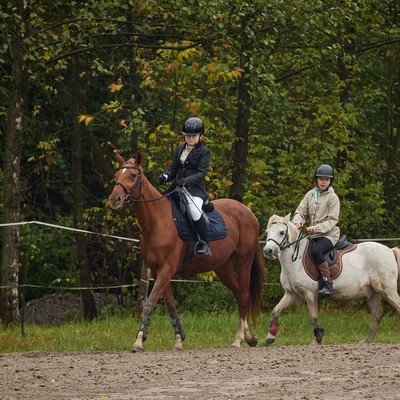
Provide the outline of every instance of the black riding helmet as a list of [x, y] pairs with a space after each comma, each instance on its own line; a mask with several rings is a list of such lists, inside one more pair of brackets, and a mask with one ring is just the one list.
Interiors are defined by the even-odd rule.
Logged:
[[185, 135], [202, 135], [204, 132], [204, 125], [201, 119], [197, 117], [191, 117], [185, 121], [182, 127], [182, 133]]
[[317, 177], [327, 177], [331, 179], [330, 182], [330, 186], [332, 185], [334, 178], [334, 172], [333, 168], [329, 165], [326, 164], [322, 164], [316, 168], [314, 175], [314, 178], [316, 181]]

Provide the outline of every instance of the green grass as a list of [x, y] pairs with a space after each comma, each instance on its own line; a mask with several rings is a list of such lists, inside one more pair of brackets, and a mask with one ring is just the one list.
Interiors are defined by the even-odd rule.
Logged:
[[[0, 353], [35, 351], [62, 352], [67, 351], [130, 351], [140, 326], [140, 320], [133, 318], [119, 318], [115, 317], [91, 322], [77, 322], [56, 326], [45, 327], [36, 325], [25, 325], [25, 334], [21, 336], [21, 326], [15, 326], [8, 328], [0, 327]], [[232, 343], [238, 326], [237, 314], [212, 314], [196, 315], [189, 313], [183, 313], [180, 318], [187, 337], [183, 344], [184, 349], [215, 348], [226, 348]], [[370, 313], [361, 306], [343, 308], [328, 303], [320, 308], [320, 324], [325, 330], [324, 344], [359, 343], [366, 335], [371, 321]], [[304, 304], [299, 304], [281, 314], [277, 339], [272, 346], [299, 345], [311, 344], [313, 333], [307, 309]], [[169, 316], [155, 313], [151, 320], [148, 339], [144, 344], [145, 351], [160, 351], [173, 349], [174, 336]], [[393, 312], [386, 312], [382, 320], [375, 342], [386, 343], [399, 343], [400, 325], [399, 319]], [[259, 327], [255, 330], [259, 340], [259, 345], [263, 345], [269, 328], [270, 314], [265, 312], [261, 317]]]

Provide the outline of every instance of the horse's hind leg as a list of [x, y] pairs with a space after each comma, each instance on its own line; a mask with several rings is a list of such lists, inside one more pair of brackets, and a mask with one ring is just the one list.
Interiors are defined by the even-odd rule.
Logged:
[[166, 303], [167, 310], [169, 315], [171, 319], [175, 334], [175, 342], [173, 350], [178, 351], [182, 351], [182, 343], [186, 336], [177, 313], [175, 304], [173, 296], [171, 284], [170, 284], [164, 293], [163, 297]]
[[369, 331], [366, 337], [361, 343], [369, 343], [373, 342], [383, 316], [383, 311], [380, 299], [381, 295], [394, 309], [400, 316], [400, 297], [397, 292], [396, 286], [389, 291], [386, 285], [387, 291], [379, 293], [375, 292], [373, 294], [367, 301], [372, 315], [372, 323]]
[[[375, 337], [380, 324], [381, 320], [383, 316], [383, 311], [380, 299], [381, 299], [380, 293], [374, 292], [367, 300], [368, 305], [370, 309], [372, 318], [372, 322], [369, 331], [367, 335], [360, 343], [372, 343]], [[399, 312], [400, 311], [398, 303], [397, 307]]]
[[239, 319], [238, 330], [235, 336], [234, 342], [232, 343], [230, 347], [240, 348], [241, 344], [244, 340], [252, 347], [257, 346], [257, 338], [255, 334], [250, 332], [249, 330], [246, 316], [248, 311], [249, 303], [249, 299], [248, 290], [250, 278], [249, 276], [248, 280], [244, 279], [247, 282], [241, 282], [242, 287], [246, 287], [247, 289], [241, 293], [247, 293], [247, 296], [240, 293], [239, 281], [233, 271], [232, 262], [230, 261], [215, 271], [218, 277], [225, 286], [233, 293], [239, 308]]
[[279, 324], [278, 322], [280, 314], [290, 306], [296, 302], [300, 298], [294, 294], [289, 292], [285, 292], [284, 296], [282, 298], [279, 302], [274, 308], [272, 312], [271, 319], [270, 328], [264, 344], [265, 346], [269, 346], [276, 340], [276, 336], [278, 329]]

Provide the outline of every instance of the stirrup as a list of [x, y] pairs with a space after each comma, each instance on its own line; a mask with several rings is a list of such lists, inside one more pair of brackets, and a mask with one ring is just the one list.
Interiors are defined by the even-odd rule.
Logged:
[[196, 257], [202, 257], [211, 256], [211, 252], [209, 247], [207, 243], [203, 241], [198, 241], [195, 246], [195, 250], [194, 252]]
[[322, 300], [333, 295], [334, 293], [332, 282], [324, 281], [323, 286], [318, 292], [318, 299], [321, 300]]
[[137, 254], [140, 254], [140, 247], [135, 245], [135, 246], [132, 247], [133, 252]]
[[329, 296], [333, 294], [333, 290], [331, 290], [327, 287], [325, 286], [321, 289], [320, 289], [318, 293], [321, 294]]

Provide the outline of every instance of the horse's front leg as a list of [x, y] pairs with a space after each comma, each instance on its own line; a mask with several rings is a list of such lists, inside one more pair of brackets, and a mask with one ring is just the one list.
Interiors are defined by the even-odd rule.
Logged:
[[133, 352], [144, 352], [143, 343], [147, 338], [148, 334], [148, 330], [150, 323], [150, 318], [158, 301], [170, 283], [170, 278], [163, 277], [157, 276], [152, 290], [149, 296], [146, 300], [144, 304], [143, 310], [143, 314], [141, 326], [138, 333], [136, 337], [136, 341], [131, 350]]
[[265, 346], [271, 345], [275, 340], [279, 325], [278, 321], [280, 314], [297, 301], [300, 297], [293, 293], [285, 291], [284, 295], [280, 301], [274, 308], [272, 312], [272, 317], [268, 334], [265, 342]]
[[171, 283], [169, 284], [163, 296], [166, 303], [167, 310], [169, 315], [171, 319], [175, 334], [175, 342], [173, 350], [178, 351], [182, 351], [182, 343], [186, 336], [177, 313], [175, 304], [173, 296]]
[[319, 325], [318, 308], [318, 294], [315, 292], [307, 292], [304, 297], [306, 302], [314, 332], [314, 336], [313, 340], [311, 344], [321, 344], [324, 334], [324, 329]]

